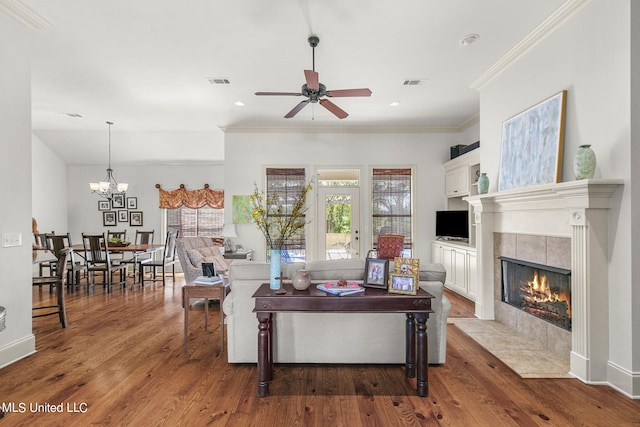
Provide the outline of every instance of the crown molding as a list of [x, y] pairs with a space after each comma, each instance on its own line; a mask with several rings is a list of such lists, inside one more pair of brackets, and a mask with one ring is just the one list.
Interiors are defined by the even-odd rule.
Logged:
[[590, 3], [592, 0], [568, 0], [530, 33], [484, 73], [471, 84], [470, 88], [474, 89], [479, 91], [485, 87], [496, 77], [509, 68], [530, 50], [563, 25]]
[[418, 126], [412, 127], [408, 126], [386, 127], [367, 126], [349, 127], [286, 127], [234, 126], [229, 127], [219, 127], [225, 133], [306, 133], [329, 134], [335, 133], [352, 134], [384, 133], [391, 134], [410, 134], [433, 133], [456, 133], [462, 129], [458, 126]]
[[336, 133], [357, 134], [376, 133], [399, 134], [449, 133], [456, 133], [461, 132], [479, 121], [480, 115], [481, 114], [477, 113], [472, 116], [457, 126], [354, 126], [310, 127], [298, 126], [288, 127], [266, 126], [220, 126], [219, 129], [224, 133], [316, 133], [327, 134]]
[[0, 0], [0, 10], [4, 11], [6, 14], [27, 27], [35, 30], [52, 28], [54, 26], [49, 21], [28, 7], [18, 0]]

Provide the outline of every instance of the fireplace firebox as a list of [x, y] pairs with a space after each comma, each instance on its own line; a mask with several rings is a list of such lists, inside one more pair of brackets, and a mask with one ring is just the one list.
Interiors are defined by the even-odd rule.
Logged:
[[505, 257], [497, 257], [501, 260], [502, 280], [502, 301], [559, 327], [571, 331], [571, 270], [553, 267]]

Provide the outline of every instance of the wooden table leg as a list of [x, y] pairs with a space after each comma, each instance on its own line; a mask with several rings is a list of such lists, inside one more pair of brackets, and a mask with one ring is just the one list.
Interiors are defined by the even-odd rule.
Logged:
[[258, 359], [257, 363], [258, 377], [258, 397], [266, 397], [269, 393], [269, 381], [271, 380], [272, 374], [270, 350], [271, 345], [270, 340], [270, 333], [271, 313], [259, 312], [258, 311], [257, 316], [259, 324], [258, 341]]
[[415, 377], [416, 359], [416, 344], [415, 339], [416, 331], [413, 313], [407, 313], [406, 318], [406, 377], [411, 378]]
[[184, 313], [184, 340], [183, 351], [187, 353], [188, 330], [189, 301], [188, 294], [188, 290], [187, 292], [183, 286], [182, 291], [182, 301]]
[[417, 394], [422, 397], [428, 396], [428, 352], [427, 331], [427, 327], [426, 323], [428, 318], [428, 313], [416, 313], [415, 315], [417, 332], [416, 330], [417, 352]]
[[224, 352], [224, 339], [225, 329], [223, 305], [226, 294], [227, 289], [224, 285], [224, 283], [220, 285], [219, 311], [220, 309], [220, 320], [221, 342], [221, 352]]

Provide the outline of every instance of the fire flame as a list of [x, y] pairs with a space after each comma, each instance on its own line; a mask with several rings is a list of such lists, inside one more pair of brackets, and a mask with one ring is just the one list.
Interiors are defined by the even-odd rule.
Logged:
[[566, 302], [568, 309], [568, 315], [570, 315], [570, 301], [568, 295], [552, 291], [547, 279], [546, 275], [539, 275], [538, 271], [534, 270], [532, 280], [527, 281], [529, 288], [529, 293], [535, 302], [559, 302], [563, 301]]

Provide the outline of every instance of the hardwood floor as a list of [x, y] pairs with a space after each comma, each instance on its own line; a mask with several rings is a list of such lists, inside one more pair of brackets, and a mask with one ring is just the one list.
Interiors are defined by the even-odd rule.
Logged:
[[[270, 398], [257, 398], [256, 365], [229, 365], [220, 349], [219, 313], [216, 309], [209, 310], [209, 330], [204, 330], [201, 311], [191, 315], [188, 354], [182, 352], [183, 332], [180, 280], [174, 286], [169, 278], [165, 289], [159, 283], [133, 291], [115, 288], [109, 295], [99, 287], [89, 294], [83, 289], [67, 296], [69, 326], [62, 330], [55, 316], [33, 320], [38, 352], [0, 370], [0, 399], [5, 413], [0, 416], [0, 426], [88, 426], [191, 425], [234, 426], [616, 426], [638, 425], [640, 421], [640, 402], [629, 399], [607, 386], [588, 386], [575, 379], [523, 379], [454, 326], [448, 327], [447, 364], [429, 368], [430, 393], [428, 399], [415, 396], [415, 382], [405, 379], [402, 366], [354, 365], [276, 365]], [[31, 412], [32, 406], [62, 404], [63, 412]], [[454, 315], [462, 316], [470, 310], [452, 296]], [[34, 289], [34, 301], [47, 300], [50, 293]], [[6, 411], [14, 403], [16, 412], [24, 408], [25, 413]]]

